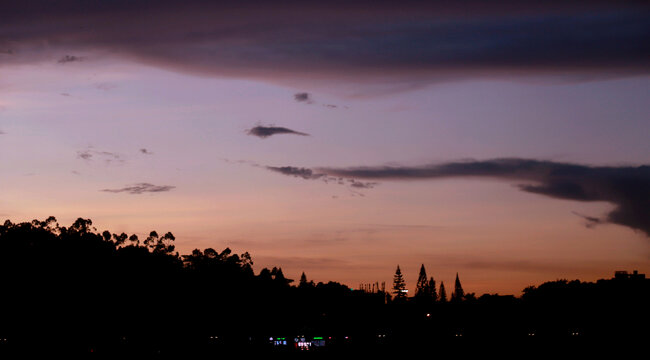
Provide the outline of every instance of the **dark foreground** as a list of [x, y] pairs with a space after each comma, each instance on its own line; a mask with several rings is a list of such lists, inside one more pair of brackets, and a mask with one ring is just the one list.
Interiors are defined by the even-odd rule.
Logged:
[[423, 351], [428, 357], [479, 358], [487, 356], [529, 358], [545, 357], [582, 358], [613, 352], [618, 357], [638, 349], [645, 359], [650, 336], [650, 282], [643, 274], [618, 272], [614, 278], [592, 282], [557, 280], [524, 289], [522, 297], [487, 294], [480, 296], [464, 293], [458, 280], [449, 302], [440, 290], [436, 294], [433, 277], [425, 281], [419, 296], [408, 298], [379, 286], [356, 290], [335, 282], [313, 284], [303, 275], [297, 286], [284, 276], [280, 268], [266, 269], [254, 274], [250, 255], [207, 249], [182, 256], [175, 252], [171, 232], [160, 237], [155, 231], [141, 241], [138, 236], [95, 231], [90, 220], [79, 219], [68, 228], [60, 226], [53, 217], [44, 221], [16, 224], [6, 221], [0, 228], [0, 358], [48, 357], [54, 354], [67, 356], [205, 358], [222, 356], [256, 358], [272, 354], [290, 357], [374, 356], [400, 358]]
[[460, 330], [455, 334], [419, 334], [413, 333], [397, 335], [386, 334], [334, 336], [310, 336], [298, 335], [293, 337], [253, 336], [246, 337], [216, 336], [196, 337], [192, 335], [153, 338], [147, 337], [122, 337], [94, 338], [90, 333], [86, 338], [72, 337], [57, 333], [0, 338], [0, 358], [13, 357], [17, 358], [58, 355], [69, 356], [124, 358], [135, 356], [149, 358], [232, 358], [236, 357], [256, 358], [269, 356], [287, 358], [330, 358], [334, 356], [357, 357], [398, 358], [426, 353], [428, 358], [447, 356], [454, 358], [483, 358], [488, 356], [502, 358], [572, 358], [601, 357], [606, 354], [612, 354], [619, 358], [627, 354], [647, 354], [648, 332], [633, 333], [621, 328], [619, 333], [604, 337], [571, 331], [563, 335], [530, 333], [520, 336], [494, 333], [476, 334], [463, 334]]

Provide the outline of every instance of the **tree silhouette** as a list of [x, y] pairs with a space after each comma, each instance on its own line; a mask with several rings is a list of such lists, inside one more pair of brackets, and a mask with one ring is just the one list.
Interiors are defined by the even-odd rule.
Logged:
[[406, 284], [400, 269], [399, 264], [394, 275], [393, 284], [393, 290], [394, 296], [396, 301], [400, 301], [406, 299], [407, 296], [406, 291]]
[[[116, 246], [120, 246], [124, 244], [128, 237], [129, 236], [125, 233], [121, 233], [120, 235], [114, 234], [113, 233], [112, 237]], [[103, 232], [106, 234], [106, 233], [111, 234], [107, 231]]]
[[299, 288], [315, 287], [313, 286], [315, 286], [313, 281], [308, 281], [306, 276], [304, 272], [303, 271], [299, 281]]
[[439, 293], [439, 301], [442, 302], [447, 302], [447, 297], [446, 292], [443, 281], [441, 281]]
[[139, 247], [139, 240], [137, 235], [133, 234], [129, 237], [129, 241], [131, 242], [131, 246]]
[[[167, 232], [166, 234], [161, 237], [157, 239], [157, 241], [154, 246], [153, 250], [155, 253], [172, 254], [175, 249], [175, 245], [173, 243], [175, 240], [175, 236], [171, 232]], [[126, 239], [126, 235], [124, 233], [125, 237]]]
[[282, 286], [286, 286], [290, 284], [294, 280], [285, 278], [285, 277], [282, 271], [281, 267], [279, 268], [274, 267], [271, 271], [270, 273], [274, 281]]
[[454, 288], [454, 292], [452, 294], [451, 300], [455, 302], [459, 302], [463, 300], [465, 296], [465, 294], [459, 279], [458, 273], [457, 272], [456, 276]]
[[[650, 316], [650, 281], [643, 278], [600, 280], [596, 283], [559, 280], [525, 288], [522, 297], [465, 294], [457, 273], [453, 296], [454, 301], [463, 301], [457, 306], [446, 306], [432, 318], [434, 307], [406, 301], [406, 283], [398, 264], [393, 285], [395, 300], [401, 301], [399, 306], [386, 305], [390, 296], [382, 285], [379, 292], [356, 291], [336, 282], [312, 284], [303, 271], [298, 286], [292, 286], [279, 267], [262, 269], [257, 276], [253, 271], [250, 253], [237, 254], [226, 248], [220, 252], [210, 248], [179, 256], [173, 249], [174, 236], [169, 232], [162, 236], [152, 231], [144, 244], [140, 244], [137, 236], [96, 231], [89, 219], [78, 218], [69, 228], [59, 226], [54, 217], [17, 224], [7, 220], [0, 227], [0, 274], [4, 274], [0, 309], [4, 310], [0, 328], [0, 359], [8, 347], [5, 338], [30, 346], [37, 344], [48, 351], [56, 347], [44, 345], [68, 342], [71, 347], [87, 348], [88, 344], [102, 343], [105, 351], [118, 345], [110, 339], [127, 338], [142, 348], [161, 349], [169, 345], [184, 349], [200, 349], [204, 334], [232, 334], [233, 343], [252, 345], [249, 339], [272, 333], [347, 332], [367, 333], [385, 334], [388, 328], [391, 345], [401, 349], [400, 339], [429, 338], [463, 329], [469, 333], [479, 333], [488, 340], [495, 336], [516, 338], [538, 333], [550, 339], [579, 333], [598, 341], [634, 337], [639, 344], [645, 344], [648, 332], [646, 325]], [[436, 284], [421, 265], [416, 294], [436, 299]], [[193, 316], [173, 316], [173, 309], [192, 309]], [[438, 296], [442, 302], [447, 301], [445, 286], [441, 281]]]
[[415, 291], [415, 297], [418, 298], [425, 298], [429, 296], [430, 295], [430, 291], [428, 291], [428, 283], [426, 271], [424, 265], [422, 264], [420, 269], [418, 278]]
[[155, 231], [151, 231], [149, 235], [144, 241], [144, 246], [148, 247], [149, 249], [153, 250], [155, 246], [158, 241], [158, 233]]
[[428, 283], [427, 287], [429, 291], [429, 295], [431, 299], [431, 301], [436, 301], [438, 296], [437, 297], [436, 283], [433, 277], [432, 276], [428, 282]]

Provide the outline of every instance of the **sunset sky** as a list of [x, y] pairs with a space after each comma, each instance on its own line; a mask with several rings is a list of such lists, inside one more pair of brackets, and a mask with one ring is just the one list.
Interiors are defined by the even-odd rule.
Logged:
[[389, 288], [398, 263], [413, 290], [420, 265], [450, 290], [457, 271], [467, 292], [519, 294], [524, 287], [559, 278], [590, 280], [611, 277], [616, 269], [650, 273], [650, 8], [648, 1], [507, 1], [326, 1], [155, 1], [3, 1], [0, 20], [0, 218], [18, 222], [55, 216], [64, 227], [79, 217], [90, 218], [99, 231], [144, 235], [153, 230], [174, 233], [180, 254], [209, 247], [251, 253], [256, 271], [276, 265], [297, 282], [302, 270], [313, 281], [338, 281], [356, 288], [359, 283], [386, 282]]

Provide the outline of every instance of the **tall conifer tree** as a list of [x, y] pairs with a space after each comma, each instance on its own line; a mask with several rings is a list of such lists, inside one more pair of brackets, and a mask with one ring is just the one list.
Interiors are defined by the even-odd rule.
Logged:
[[398, 265], [394, 276], [393, 285], [393, 291], [395, 298], [395, 300], [402, 300], [406, 298], [407, 297], [406, 292], [406, 284], [403, 276], [400, 269], [399, 265]]
[[427, 288], [429, 291], [429, 296], [430, 296], [432, 301], [437, 301], [438, 295], [437, 297], [436, 283], [433, 277], [432, 276], [428, 282]]
[[447, 297], [446, 292], [443, 281], [441, 281], [441, 283], [439, 293], [439, 298], [440, 302], [447, 302]]
[[457, 272], [455, 282], [454, 291], [452, 295], [452, 300], [458, 302], [462, 301], [464, 298], [465, 294], [459, 279], [458, 273]]
[[424, 266], [422, 263], [420, 270], [419, 275], [416, 286], [415, 293], [415, 297], [419, 298], [423, 298], [428, 297], [430, 292], [428, 288], [428, 283], [426, 271]]

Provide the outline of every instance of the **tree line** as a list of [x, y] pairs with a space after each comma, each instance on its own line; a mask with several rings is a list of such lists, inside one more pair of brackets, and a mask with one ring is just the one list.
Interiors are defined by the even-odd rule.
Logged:
[[575, 333], [599, 336], [618, 334], [617, 329], [625, 329], [626, 333], [648, 334], [644, 326], [650, 318], [647, 304], [650, 299], [649, 281], [636, 279], [591, 282], [557, 280], [526, 288], [521, 296], [485, 294], [479, 297], [465, 292], [457, 274], [453, 290], [449, 299], [443, 282], [438, 286], [422, 265], [413, 297], [407, 297], [405, 280], [398, 265], [394, 276], [391, 294], [384, 290], [373, 292], [354, 290], [339, 282], [311, 282], [303, 271], [298, 283], [286, 277], [280, 267], [264, 268], [255, 274], [250, 253], [235, 254], [229, 248], [219, 251], [209, 248], [182, 255], [176, 251], [174, 234], [152, 231], [145, 237], [96, 231], [91, 220], [80, 218], [68, 227], [60, 226], [54, 216], [43, 220], [20, 223], [4, 222], [0, 227], [0, 306], [3, 316], [0, 322], [0, 344], [6, 336], [29, 343], [35, 341], [63, 342], [110, 348], [137, 343], [162, 347], [177, 343], [190, 344], [199, 348], [216, 339], [232, 344], [266, 338], [269, 334], [339, 334], [370, 342], [382, 339], [395, 343], [456, 335], [473, 336], [562, 336]]
[[[460, 281], [458, 273], [457, 272], [454, 285], [454, 289], [449, 300], [447, 297], [447, 293], [443, 282], [440, 283], [440, 287], [436, 290], [436, 282], [433, 276], [428, 278], [424, 264], [422, 264], [420, 268], [414, 296], [410, 300], [423, 304], [436, 302], [445, 303], [449, 301], [456, 303], [463, 301], [471, 301], [476, 299], [475, 293], [465, 293]], [[387, 293], [387, 301], [403, 302], [409, 300], [408, 293], [406, 286], [406, 282], [398, 264], [393, 278], [392, 297]]]

